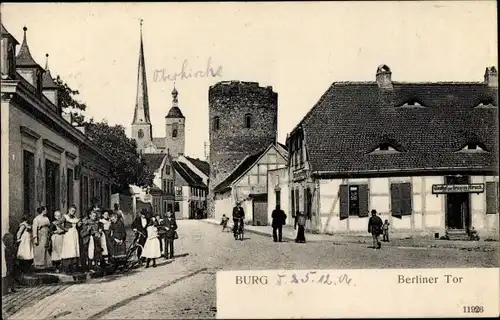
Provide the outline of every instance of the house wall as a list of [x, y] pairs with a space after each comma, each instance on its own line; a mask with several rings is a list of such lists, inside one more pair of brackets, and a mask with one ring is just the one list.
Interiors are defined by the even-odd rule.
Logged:
[[214, 201], [215, 209], [215, 214], [216, 212], [215, 219], [219, 221], [220, 221], [222, 217], [224, 214], [231, 219], [232, 219], [232, 210], [235, 204], [232, 195], [230, 191], [228, 191], [228, 192], [216, 194]]
[[271, 170], [285, 167], [287, 162], [286, 159], [277, 152], [276, 148], [272, 147], [261, 158], [258, 162], [253, 165], [251, 169], [236, 181], [233, 183], [232, 192], [232, 201], [231, 208], [234, 206], [236, 201], [243, 201], [242, 206], [245, 211], [245, 219], [247, 223], [253, 222], [253, 203], [249, 196], [252, 194], [268, 194], [268, 170]]
[[276, 191], [279, 190], [280, 192], [280, 206], [287, 216], [286, 224], [293, 224], [293, 220], [290, 206], [289, 195], [290, 194], [289, 187], [289, 176], [287, 167], [282, 167], [284, 168], [269, 170], [268, 173], [268, 183], [267, 181], [268, 189], [268, 223], [270, 224], [272, 221], [272, 211], [275, 209], [277, 200], [276, 195]]
[[[320, 197], [316, 199], [320, 212], [320, 222], [312, 227], [321, 232], [348, 233], [367, 233], [368, 217], [349, 216], [345, 219], [340, 220], [340, 184], [355, 184], [368, 184], [368, 209], [376, 209], [381, 218], [390, 221], [392, 232], [409, 233], [415, 233], [425, 235], [432, 235], [436, 233], [444, 236], [446, 229], [445, 213], [446, 209], [446, 195], [432, 195], [432, 184], [445, 184], [445, 176], [413, 176], [411, 177], [373, 178], [359, 179], [332, 179], [319, 181], [319, 191]], [[470, 194], [471, 225], [484, 237], [498, 236], [498, 229], [499, 223], [498, 214], [486, 214], [486, 192], [478, 194]], [[390, 183], [409, 182], [412, 186], [412, 214], [399, 218], [391, 215]], [[498, 181], [498, 177], [486, 176], [472, 176], [469, 183], [484, 183], [488, 181]]]

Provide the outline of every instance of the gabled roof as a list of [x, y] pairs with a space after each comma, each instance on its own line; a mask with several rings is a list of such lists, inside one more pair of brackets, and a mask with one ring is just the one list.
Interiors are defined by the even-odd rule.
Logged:
[[[498, 90], [483, 83], [407, 83], [393, 82], [393, 90], [381, 90], [375, 82], [349, 82], [345, 83], [333, 83], [327, 91], [296, 128], [303, 127], [307, 151], [312, 171], [322, 173], [341, 173], [366, 171], [403, 170], [442, 168], [479, 168], [496, 170], [498, 162], [496, 155], [498, 151], [498, 107], [491, 108], [474, 108], [482, 101], [492, 101], [498, 106]], [[382, 137], [399, 144], [405, 152], [383, 155], [374, 155], [367, 153], [370, 148], [381, 141]], [[472, 133], [492, 152], [470, 155], [453, 153], [466, 143]], [[400, 108], [405, 102], [419, 100], [426, 107], [418, 108]]]
[[208, 162], [198, 159], [190, 158], [192, 157], [185, 156], [185, 158], [189, 161], [197, 168], [207, 176], [209, 176], [210, 168], [210, 166]]
[[167, 118], [185, 118], [181, 111], [179, 107], [175, 106], [169, 110], [169, 111], [166, 117]]
[[203, 183], [203, 181], [201, 177], [200, 177], [187, 166], [186, 164], [179, 161], [174, 161], [173, 160], [172, 165], [174, 169], [189, 185], [190, 186], [204, 188], [208, 187]]
[[167, 155], [165, 154], [143, 154], [142, 156], [146, 164], [153, 172], [157, 170], [161, 167], [163, 160]]
[[225, 191], [229, 189], [232, 183], [235, 181], [243, 174], [254, 165], [269, 148], [268, 147], [252, 155], [246, 157], [233, 171], [229, 176], [214, 188], [214, 193], [220, 193]]

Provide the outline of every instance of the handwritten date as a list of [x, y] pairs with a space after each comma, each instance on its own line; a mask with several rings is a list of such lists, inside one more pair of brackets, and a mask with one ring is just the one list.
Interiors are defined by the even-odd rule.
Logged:
[[328, 274], [324, 273], [319, 273], [315, 271], [311, 271], [301, 275], [297, 275], [296, 273], [288, 274], [278, 274], [277, 286], [288, 284], [299, 284], [314, 283], [328, 285], [340, 285], [355, 286], [351, 278], [347, 274], [335, 275]]

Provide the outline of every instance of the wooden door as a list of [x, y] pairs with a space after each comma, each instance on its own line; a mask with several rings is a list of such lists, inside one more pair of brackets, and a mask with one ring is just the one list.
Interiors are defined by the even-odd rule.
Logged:
[[267, 201], [265, 200], [258, 200], [254, 199], [253, 202], [253, 225], [258, 226], [265, 226], [268, 224], [267, 213]]

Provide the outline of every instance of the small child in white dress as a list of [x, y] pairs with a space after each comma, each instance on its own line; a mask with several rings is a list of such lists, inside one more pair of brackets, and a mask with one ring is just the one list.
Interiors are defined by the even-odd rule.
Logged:
[[150, 220], [147, 225], [147, 239], [141, 256], [147, 259], [146, 268], [148, 268], [151, 261], [151, 259], [153, 263], [153, 267], [156, 267], [156, 259], [161, 257], [160, 242], [158, 235], [158, 231], [154, 224], [153, 220]]
[[32, 226], [29, 220], [28, 216], [23, 216], [17, 234], [18, 249], [17, 252], [17, 258], [19, 262], [21, 271], [24, 272], [28, 272], [33, 261], [34, 257], [33, 237], [32, 232]]

